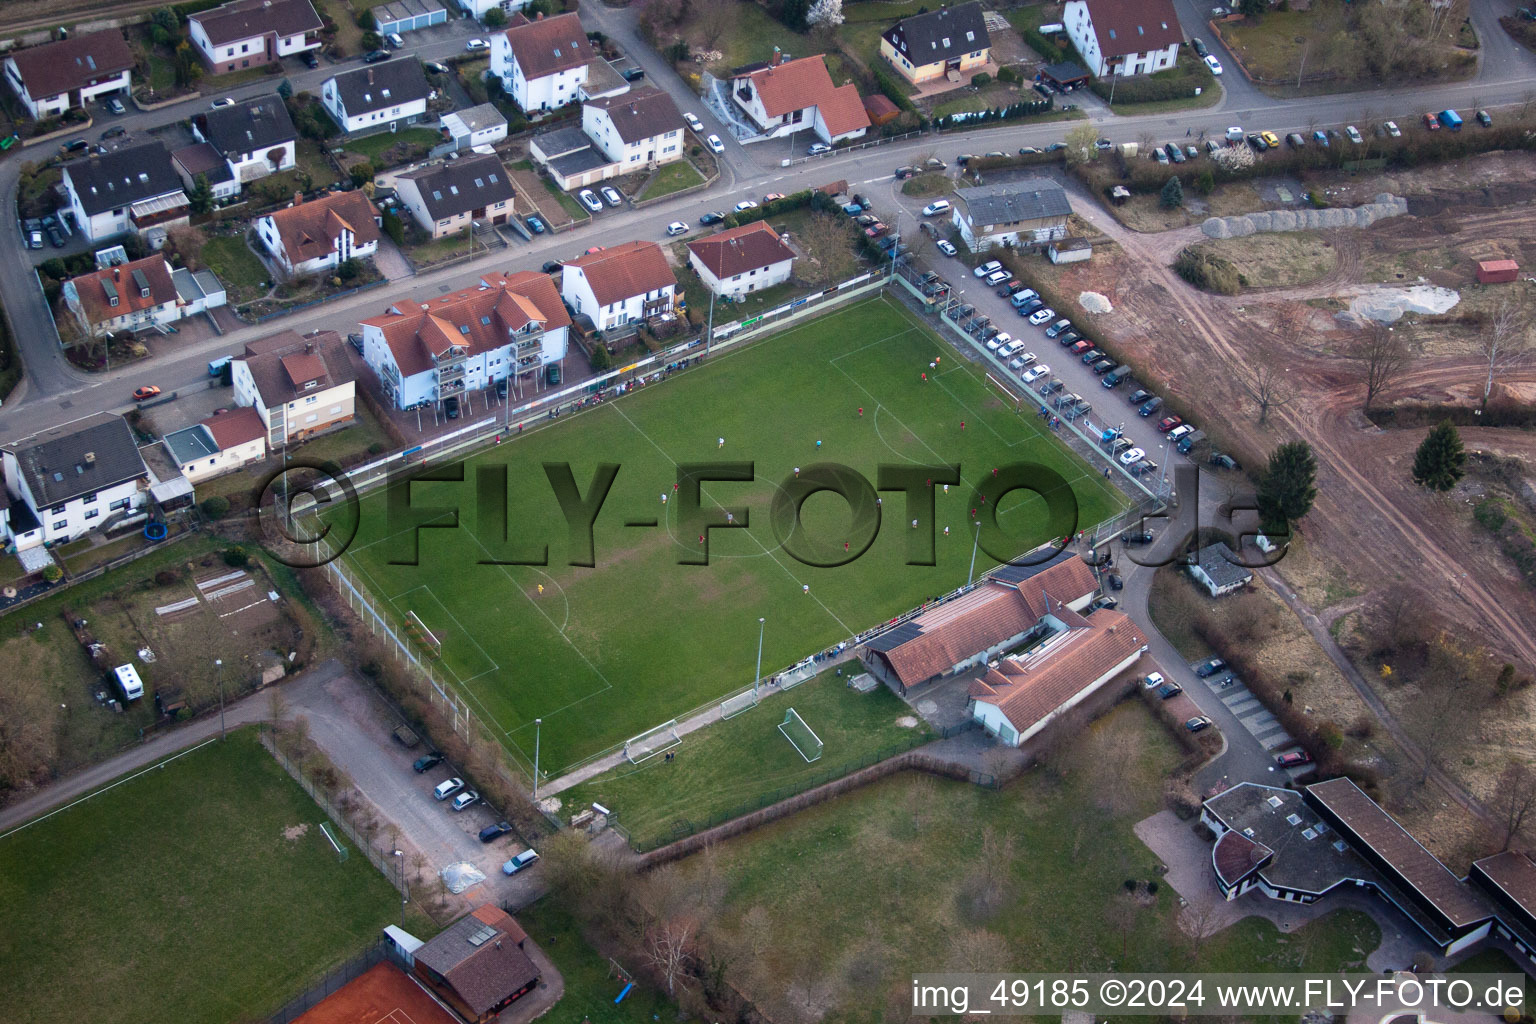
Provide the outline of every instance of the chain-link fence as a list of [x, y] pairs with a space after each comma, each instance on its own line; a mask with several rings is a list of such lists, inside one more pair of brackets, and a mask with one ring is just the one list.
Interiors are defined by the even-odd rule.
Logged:
[[363, 953], [335, 969], [268, 1019], [269, 1024], [289, 1024], [329, 997], [379, 964], [386, 962], [393, 963], [402, 970], [408, 971], [411, 967], [395, 945], [382, 937]]

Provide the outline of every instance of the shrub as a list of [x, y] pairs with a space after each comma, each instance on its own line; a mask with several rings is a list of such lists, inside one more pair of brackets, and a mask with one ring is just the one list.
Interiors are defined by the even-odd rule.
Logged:
[[1010, 84], [1018, 84], [1022, 82], [1022, 75], [1012, 67], [1006, 66], [999, 68], [996, 77], [998, 82]]
[[483, 19], [483, 23], [487, 28], [494, 29], [505, 28], [507, 21], [505, 13], [498, 7], [492, 7], [485, 15]]
[[981, 72], [973, 76], [971, 84], [978, 89], [990, 85], [992, 81], [992, 77], [989, 73]]
[[1194, 188], [1202, 195], [1210, 195], [1214, 190], [1216, 186], [1214, 175], [1210, 169], [1206, 168], [1197, 174], [1192, 183]]
[[175, 570], [169, 569], [164, 569], [159, 571], [155, 574], [154, 581], [156, 585], [163, 587], [175, 585], [179, 579], [179, 575]]
[[51, 584], [59, 582], [63, 577], [63, 570], [55, 563], [51, 563], [42, 570], [42, 576], [45, 581]]
[[373, 31], [365, 31], [361, 39], [361, 44], [365, 50], [376, 50], [381, 48], [383, 41], [377, 32]]
[[591, 368], [596, 372], [602, 372], [611, 368], [612, 360], [605, 344], [600, 342], [594, 345], [589, 357]]
[[1173, 266], [1177, 273], [1195, 287], [1218, 294], [1233, 295], [1238, 293], [1246, 281], [1231, 262], [1198, 245], [1187, 247], [1179, 253]]
[[242, 568], [249, 564], [249, 554], [242, 546], [234, 545], [222, 551], [222, 558], [226, 565], [235, 568]]
[[214, 494], [200, 503], [200, 508], [205, 517], [211, 520], [217, 520], [222, 518], [229, 512], [230, 502], [226, 497]]
[[354, 165], [350, 170], [351, 179], [354, 186], [360, 188], [366, 183], [372, 180], [374, 176], [374, 167], [370, 164], [365, 162]]

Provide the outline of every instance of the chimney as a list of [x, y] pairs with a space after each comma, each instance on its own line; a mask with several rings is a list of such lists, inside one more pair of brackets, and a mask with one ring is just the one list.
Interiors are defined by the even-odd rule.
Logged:
[[781, 63], [782, 55], [780, 47], [774, 45], [773, 54], [769, 67], [776, 67]]
[[95, 453], [93, 451], [89, 451], [84, 454], [84, 461], [88, 464], [93, 464], [96, 459]]
[[117, 265], [113, 265], [113, 280], [120, 280], [120, 267]]
[[301, 205], [303, 199], [303, 195], [302, 191], [295, 191], [293, 199], [293, 206]]

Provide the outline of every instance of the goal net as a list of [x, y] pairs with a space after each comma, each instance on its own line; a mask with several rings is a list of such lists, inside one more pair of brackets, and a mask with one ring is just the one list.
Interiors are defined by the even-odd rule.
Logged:
[[677, 731], [677, 721], [674, 719], [629, 739], [624, 743], [624, 756], [632, 763], [638, 764], [657, 754], [665, 751], [680, 744], [680, 737]]
[[332, 847], [339, 862], [347, 861], [349, 854], [348, 848], [338, 841], [332, 829], [328, 823], [323, 822], [318, 826], [324, 837]]
[[406, 632], [417, 644], [425, 649], [431, 658], [435, 660], [441, 657], [441, 640], [427, 627], [413, 610], [408, 610], [406, 614]]
[[823, 743], [798, 714], [794, 708], [789, 708], [779, 729], [807, 762], [814, 762], [823, 755]]
[[754, 689], [749, 689], [741, 693], [726, 699], [720, 704], [722, 719], [729, 719], [758, 705], [759, 698]]
[[988, 371], [985, 375], [990, 389], [1016, 411], [1020, 409], [1021, 400], [1010, 387]]

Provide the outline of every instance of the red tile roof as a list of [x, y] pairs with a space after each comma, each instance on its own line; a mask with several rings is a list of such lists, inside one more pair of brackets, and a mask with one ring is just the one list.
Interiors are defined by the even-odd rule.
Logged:
[[309, 0], [236, 0], [213, 9], [190, 15], [188, 19], [198, 21], [213, 47], [273, 33], [283, 38], [320, 30], [324, 25]]
[[1046, 612], [1060, 610], [1049, 605], [1070, 604], [1093, 592], [1098, 586], [1090, 568], [1080, 558], [1070, 558], [1033, 576], [1017, 587], [993, 581], [962, 597], [939, 606], [913, 619], [911, 624], [921, 630], [920, 635], [885, 652], [886, 660], [906, 686], [914, 685], [945, 672], [965, 659], [1032, 628]]
[[[120, 264], [71, 279], [68, 283], [73, 285], [89, 322], [96, 324], [124, 315], [179, 300], [167, 264], [163, 256], [156, 254], [140, 260]], [[135, 270], [146, 280], [150, 294], [146, 297], [142, 296], [134, 275]], [[108, 283], [118, 296], [118, 304], [114, 307], [110, 303]]]
[[871, 94], [863, 98], [862, 102], [865, 112], [873, 124], [883, 124], [899, 116], [900, 110], [890, 99], [881, 94]]
[[136, 61], [121, 32], [114, 28], [15, 51], [7, 56], [14, 60], [30, 96], [35, 100], [59, 95], [132, 68]]
[[323, 360], [314, 352], [297, 352], [281, 357], [280, 363], [294, 389], [302, 389], [305, 384], [323, 379], [327, 371]]
[[1502, 259], [1496, 260], [1479, 261], [1478, 266], [1479, 270], [1487, 272], [1510, 271], [1519, 271], [1519, 265], [1516, 261], [1508, 259]]
[[871, 122], [854, 84], [847, 84], [834, 89], [817, 103], [818, 110], [830, 134], [833, 138], [869, 127]]
[[378, 241], [380, 233], [374, 219], [378, 210], [361, 190], [346, 192], [334, 192], [268, 214], [274, 222], [284, 249], [290, 261], [296, 264], [327, 255], [335, 249], [335, 239], [344, 228], [353, 232], [355, 245], [364, 245]]
[[254, 441], [265, 436], [268, 427], [253, 407], [239, 407], [234, 409], [222, 411], [200, 422], [210, 433], [221, 451]]
[[1135, 657], [1147, 641], [1130, 619], [1118, 611], [1099, 610], [1086, 620], [1072, 614], [1067, 631], [1060, 633], [1023, 658], [1007, 658], [971, 685], [969, 695], [978, 701], [997, 706], [1013, 726], [1022, 733], [1049, 716], [1068, 701], [1131, 657]]
[[[293, 400], [306, 390], [301, 387], [303, 382], [295, 382], [287, 366], [287, 359], [296, 355], [306, 358], [304, 373], [313, 373], [317, 363], [320, 371], [316, 388], [307, 389], [308, 393], [345, 384], [352, 380], [348, 361], [339, 354], [341, 337], [336, 331], [317, 331], [302, 337], [290, 329], [246, 344], [242, 358], [252, 376], [263, 402], [270, 407]], [[324, 353], [329, 350], [333, 355], [327, 364]]]
[[504, 33], [510, 45], [512, 53], [525, 78], [531, 80], [585, 65], [595, 57], [578, 14], [572, 12], [530, 21], [519, 13]]
[[1220, 879], [1227, 886], [1233, 885], [1263, 863], [1273, 853], [1269, 848], [1238, 831], [1231, 829], [1218, 838], [1213, 849], [1213, 864]]
[[1160, 50], [1183, 41], [1183, 34], [1171, 0], [1087, 0], [1087, 7], [1102, 56], [1108, 58]]
[[390, 308], [398, 312], [362, 320], [360, 324], [379, 328], [401, 374], [406, 377], [432, 368], [435, 359], [453, 347], [465, 347], [471, 355], [496, 349], [510, 343], [509, 334], [536, 322], [546, 331], [569, 325], [571, 320], [549, 275], [528, 271], [510, 274], [490, 273], [481, 278], [486, 287], [464, 290], [421, 303], [403, 301]]
[[527, 936], [513, 919], [494, 907], [483, 907], [454, 923], [418, 949], [414, 954], [416, 962], [445, 979], [454, 992], [478, 1017], [484, 1017], [508, 996], [537, 981], [540, 971], [520, 946]]
[[676, 277], [660, 246], [652, 241], [631, 241], [569, 261], [564, 265], [582, 269], [598, 303], [605, 306], [656, 290], [676, 285]]
[[748, 224], [689, 242], [687, 247], [715, 277], [723, 280], [754, 269], [767, 267], [784, 260], [794, 258], [795, 254], [765, 221], [756, 221]]
[[775, 66], [763, 67], [740, 76], [751, 80], [759, 95], [766, 114], [770, 117], [778, 117], [789, 112], [816, 105], [828, 99], [835, 89], [822, 56], [818, 54], [784, 62]]

